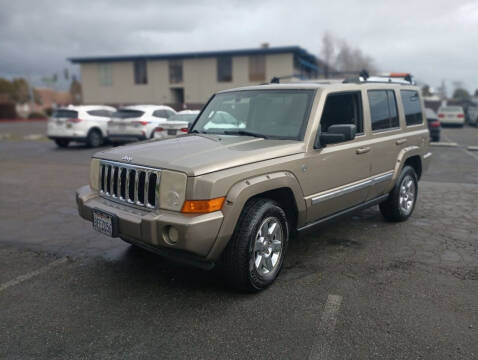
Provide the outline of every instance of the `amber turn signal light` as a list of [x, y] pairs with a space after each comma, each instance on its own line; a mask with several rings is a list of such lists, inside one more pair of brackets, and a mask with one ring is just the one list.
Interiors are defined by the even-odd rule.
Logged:
[[221, 210], [224, 202], [225, 201], [225, 197], [216, 198], [207, 200], [186, 200], [182, 208], [181, 212], [186, 213], [208, 213], [216, 211]]

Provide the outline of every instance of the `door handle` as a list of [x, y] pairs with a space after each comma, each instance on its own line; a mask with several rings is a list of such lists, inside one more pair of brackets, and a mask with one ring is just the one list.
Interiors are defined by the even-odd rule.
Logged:
[[396, 141], [396, 145], [400, 145], [406, 143], [407, 141], [407, 139], [405, 138], [401, 138], [403, 139], [399, 139]]
[[371, 148], [369, 147], [362, 147], [357, 149], [356, 150], [356, 154], [364, 154], [369, 152]]

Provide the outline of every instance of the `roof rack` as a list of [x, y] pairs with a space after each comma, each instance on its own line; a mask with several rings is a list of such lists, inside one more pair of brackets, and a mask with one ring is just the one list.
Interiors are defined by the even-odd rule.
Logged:
[[357, 77], [350, 77], [345, 79], [342, 83], [394, 83], [406, 85], [415, 85], [415, 81], [413, 80], [413, 76], [409, 73], [396, 73], [382, 74], [370, 76], [367, 70], [362, 70]]

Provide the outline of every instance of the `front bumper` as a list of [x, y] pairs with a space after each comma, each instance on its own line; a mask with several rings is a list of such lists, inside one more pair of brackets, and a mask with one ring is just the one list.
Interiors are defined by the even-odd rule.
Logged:
[[[204, 268], [212, 267], [214, 259], [207, 258], [209, 253], [217, 239], [219, 231], [223, 221], [223, 213], [219, 211], [207, 214], [185, 214], [164, 210], [149, 211], [120, 204], [101, 197], [87, 185], [77, 190], [76, 198], [79, 214], [83, 219], [93, 222], [93, 210], [95, 209], [116, 215], [118, 219], [118, 236], [126, 241], [130, 242], [162, 255], [184, 262]], [[170, 243], [164, 235], [167, 231], [169, 226], [173, 226], [178, 230], [179, 238], [176, 243]]]

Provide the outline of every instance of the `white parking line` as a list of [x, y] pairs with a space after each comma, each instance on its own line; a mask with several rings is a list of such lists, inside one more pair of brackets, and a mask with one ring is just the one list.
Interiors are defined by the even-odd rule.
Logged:
[[[464, 148], [465, 147], [458, 146], [458, 148], [475, 159], [478, 160], [478, 156], [475, 154]], [[445, 139], [448, 141], [450, 141], [450, 138], [446, 135], [444, 135]], [[474, 150], [473, 147], [472, 148], [471, 146], [472, 150]]]
[[455, 142], [432, 142], [431, 141], [430, 146], [437, 147], [456, 147], [457, 145], [457, 143]]
[[23, 282], [41, 274], [47, 271], [51, 268], [58, 265], [65, 263], [68, 259], [64, 257], [50, 263], [47, 265], [42, 267], [37, 270], [21, 275], [14, 279], [0, 285], [0, 292], [4, 291], [5, 290], [10, 287], [17, 285]]
[[331, 336], [334, 332], [337, 320], [337, 316], [342, 302], [342, 296], [336, 295], [329, 295], [322, 314], [321, 320], [318, 327], [317, 338], [317, 342], [315, 342], [309, 356], [309, 360], [328, 359], [332, 358], [330, 341], [331, 343]]

